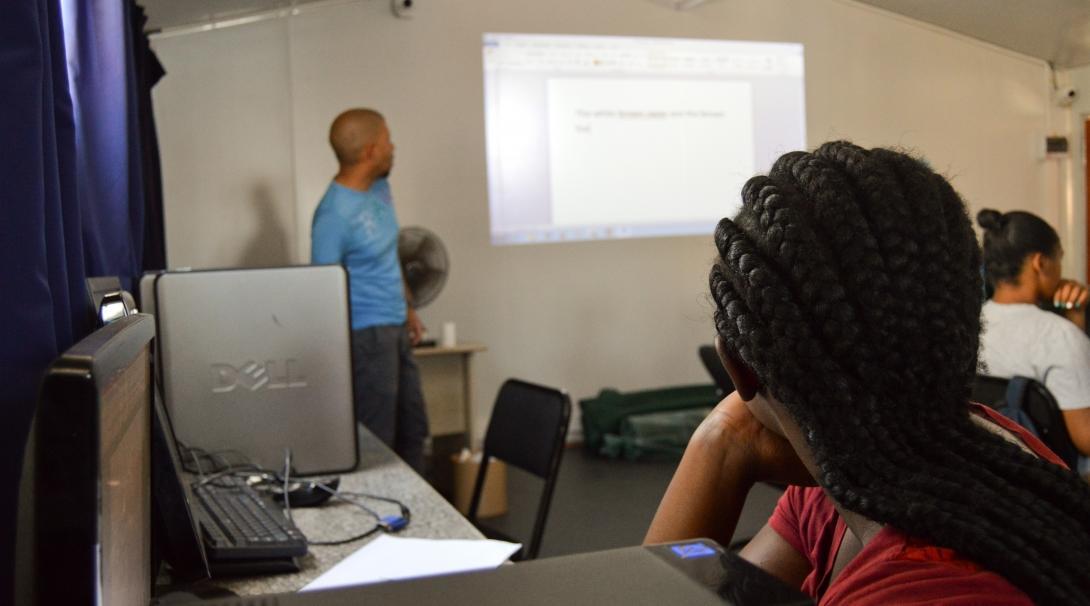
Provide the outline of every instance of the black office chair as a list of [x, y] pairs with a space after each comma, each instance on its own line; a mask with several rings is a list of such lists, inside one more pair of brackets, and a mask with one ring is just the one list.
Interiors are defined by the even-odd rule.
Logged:
[[488, 537], [517, 542], [499, 532], [481, 525], [476, 520], [489, 460], [494, 457], [537, 476], [545, 480], [531, 539], [527, 545], [512, 557], [513, 560], [532, 560], [538, 554], [563, 452], [571, 414], [571, 402], [569, 396], [562, 391], [510, 378], [502, 385], [497, 397], [486, 434], [482, 458], [467, 518]]
[[[1040, 440], [1055, 453], [1073, 470], [1077, 470], [1079, 452], [1071, 440], [1061, 411], [1053, 396], [1044, 385], [1035, 380], [1029, 379], [1021, 405], [1036, 427]], [[972, 400], [993, 408], [1006, 401], [1006, 396], [1009, 379], [977, 374], [972, 391]]]
[[733, 383], [723, 365], [718, 353], [713, 345], [704, 345], [699, 347], [698, 353], [702, 362], [714, 381], [719, 390], [721, 397], [731, 393], [735, 390]]

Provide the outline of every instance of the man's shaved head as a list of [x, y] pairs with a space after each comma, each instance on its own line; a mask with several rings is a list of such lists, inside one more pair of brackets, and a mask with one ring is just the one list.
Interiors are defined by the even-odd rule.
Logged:
[[339, 162], [343, 166], [350, 166], [356, 164], [359, 160], [362, 149], [367, 145], [375, 142], [381, 133], [385, 122], [384, 117], [376, 111], [363, 108], [356, 108], [345, 111], [336, 117], [330, 128], [329, 140]]

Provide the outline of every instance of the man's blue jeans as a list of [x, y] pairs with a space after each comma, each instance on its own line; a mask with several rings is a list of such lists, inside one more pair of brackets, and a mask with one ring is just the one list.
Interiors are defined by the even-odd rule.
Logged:
[[407, 328], [403, 325], [381, 325], [352, 331], [355, 404], [357, 419], [376, 435], [397, 454], [418, 472], [423, 472], [423, 449], [429, 430], [417, 364], [413, 357]]

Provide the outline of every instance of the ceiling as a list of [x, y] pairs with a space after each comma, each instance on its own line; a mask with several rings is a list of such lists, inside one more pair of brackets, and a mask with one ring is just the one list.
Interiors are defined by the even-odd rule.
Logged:
[[148, 18], [145, 30], [156, 31], [173, 28], [201, 25], [247, 17], [322, 0], [137, 0], [137, 3], [145, 7]]
[[[1058, 69], [1090, 64], [1090, 0], [856, 0], [862, 3], [900, 14], [1053, 63]], [[214, 23], [315, 2], [330, 2], [323, 0], [139, 0], [147, 9], [149, 31]], [[672, 0], [667, 4], [695, 6], [702, 2]]]
[[1053, 63], [1057, 68], [1069, 68], [1090, 64], [1090, 0], [857, 0], [864, 3], [897, 13]]

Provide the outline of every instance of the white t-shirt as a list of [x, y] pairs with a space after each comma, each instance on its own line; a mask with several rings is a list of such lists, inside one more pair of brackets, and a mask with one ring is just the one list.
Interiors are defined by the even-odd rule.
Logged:
[[1073, 323], [1058, 315], [1041, 309], [1031, 304], [1000, 304], [989, 300], [982, 306], [983, 329], [980, 358], [984, 365], [983, 374], [1005, 378], [1016, 376], [1030, 377], [1044, 384], [1056, 400], [1061, 410], [1072, 410], [1090, 407], [1090, 338]]

